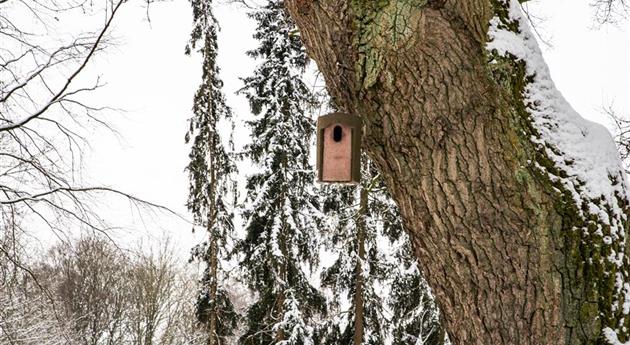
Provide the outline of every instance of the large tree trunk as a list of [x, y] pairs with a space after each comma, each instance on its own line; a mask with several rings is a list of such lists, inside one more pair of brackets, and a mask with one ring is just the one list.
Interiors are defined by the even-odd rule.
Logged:
[[596, 264], [607, 253], [595, 243], [590, 247], [581, 233], [589, 216], [579, 216], [579, 206], [559, 182], [551, 180], [537, 165], [555, 171], [553, 164], [529, 138], [538, 134], [531, 123], [521, 96], [527, 80], [523, 62], [507, 61], [500, 72], [507, 76], [502, 84], [495, 66], [489, 66], [486, 45], [489, 20], [496, 15], [507, 16], [507, 4], [497, 0], [287, 0], [287, 6], [300, 30], [304, 44], [324, 75], [331, 96], [340, 109], [362, 116], [365, 124], [364, 148], [378, 165], [390, 191], [400, 207], [404, 222], [413, 239], [414, 249], [443, 313], [447, 329], [454, 344], [580, 344], [603, 343], [602, 328], [618, 328], [623, 314], [610, 306], [619, 300], [619, 291], [611, 277], [617, 272], [606, 263]]

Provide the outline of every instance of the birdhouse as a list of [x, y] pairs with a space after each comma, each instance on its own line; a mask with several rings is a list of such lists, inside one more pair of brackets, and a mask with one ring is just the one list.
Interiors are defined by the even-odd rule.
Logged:
[[347, 114], [337, 113], [333, 113], [319, 118], [317, 124], [317, 155], [318, 181], [325, 183], [360, 183], [360, 156], [362, 132], [362, 121], [360, 117]]

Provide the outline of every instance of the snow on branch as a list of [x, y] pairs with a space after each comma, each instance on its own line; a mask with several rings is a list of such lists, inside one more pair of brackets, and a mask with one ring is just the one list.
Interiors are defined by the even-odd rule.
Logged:
[[[628, 184], [624, 174], [623, 166], [611, 135], [604, 126], [584, 119], [575, 111], [556, 88], [531, 28], [523, 13], [518, 1], [511, 1], [510, 15], [512, 20], [518, 21], [521, 33], [517, 33], [503, 29], [498, 17], [492, 20], [489, 34], [491, 38], [487, 50], [495, 50], [502, 55], [510, 54], [527, 63], [527, 74], [535, 80], [527, 86], [524, 97], [535, 126], [540, 134], [540, 138], [530, 138], [536, 143], [541, 146], [558, 167], [569, 175], [562, 180], [565, 187], [571, 191], [578, 206], [581, 206], [585, 198], [594, 200], [603, 197], [617, 214], [621, 212], [617, 197], [627, 199]], [[606, 212], [594, 203], [589, 203], [589, 211], [599, 215], [602, 221], [609, 225], [613, 221]]]
[[[584, 119], [572, 108], [555, 86], [536, 39], [518, 0], [505, 0], [505, 4], [509, 11], [507, 18], [498, 16], [491, 20], [489, 31], [490, 40], [486, 48], [494, 58], [492, 63], [500, 63], [501, 58], [525, 64], [525, 84], [522, 100], [534, 130], [530, 138], [536, 150], [551, 160], [551, 166], [545, 159], [529, 163], [549, 178], [550, 182], [570, 193], [577, 213], [582, 222], [577, 222], [573, 228], [563, 230], [581, 236], [581, 241], [589, 241], [598, 248], [600, 257], [586, 255], [577, 259], [604, 271], [602, 281], [608, 276], [614, 277], [614, 296], [610, 301], [600, 297], [599, 302], [612, 303], [600, 314], [615, 315], [603, 319], [602, 330], [608, 342], [614, 345], [624, 345], [619, 340], [627, 330], [622, 321], [630, 312], [630, 285], [627, 274], [628, 260], [626, 256], [626, 227], [628, 207], [628, 183], [622, 162], [612, 136], [604, 126]], [[597, 285], [594, 280], [587, 283]]]

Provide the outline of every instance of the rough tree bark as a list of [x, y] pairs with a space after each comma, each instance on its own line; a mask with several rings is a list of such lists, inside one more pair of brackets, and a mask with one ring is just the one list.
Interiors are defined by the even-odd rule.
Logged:
[[[486, 45], [490, 18], [497, 16], [508, 22], [507, 3], [498, 0], [286, 0], [287, 7], [298, 26], [309, 55], [317, 62], [336, 105], [342, 110], [362, 116], [365, 124], [364, 148], [379, 167], [389, 189], [400, 207], [404, 222], [413, 239], [414, 249], [442, 310], [447, 330], [454, 344], [605, 344], [603, 328], [628, 325], [621, 310], [610, 306], [621, 301], [614, 282], [617, 271], [601, 259], [609, 252], [581, 231], [596, 223], [606, 229], [595, 217], [578, 215], [581, 208], [561, 185], [536, 169], [532, 161], [554, 172], [553, 164], [529, 138], [536, 135], [521, 95], [528, 80], [523, 61], [506, 59], [503, 64], [490, 65]], [[627, 211], [625, 196], [619, 196], [625, 215]], [[616, 250], [626, 251], [622, 242]]]

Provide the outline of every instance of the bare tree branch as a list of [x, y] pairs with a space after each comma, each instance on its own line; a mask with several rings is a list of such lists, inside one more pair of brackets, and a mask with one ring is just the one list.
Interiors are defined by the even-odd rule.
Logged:
[[13, 130], [22, 126], [46, 112], [51, 106], [59, 101], [64, 95], [64, 94], [72, 82], [80, 73], [83, 70], [94, 54], [113, 20], [117, 11], [124, 2], [124, 0], [119, 0], [115, 7], [113, 9], [105, 25], [99, 34], [91, 49], [83, 61], [79, 66], [69, 77], [61, 89], [51, 98], [47, 104], [43, 106], [40, 110], [21, 119], [21, 120], [0, 126], [0, 132]]

